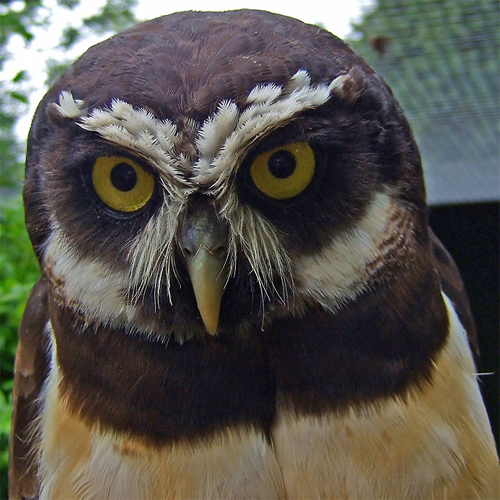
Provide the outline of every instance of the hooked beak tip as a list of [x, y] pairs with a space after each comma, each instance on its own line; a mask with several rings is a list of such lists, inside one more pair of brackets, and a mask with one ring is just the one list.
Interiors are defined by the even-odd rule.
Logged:
[[212, 324], [207, 323], [209, 322], [204, 321], [204, 323], [207, 333], [212, 336], [216, 336], [218, 332], [218, 321], [217, 321]]
[[192, 259], [188, 260], [188, 269], [198, 309], [206, 330], [209, 335], [213, 336], [217, 335], [218, 330], [221, 304], [227, 277], [227, 271], [224, 258], [217, 257], [201, 248]]

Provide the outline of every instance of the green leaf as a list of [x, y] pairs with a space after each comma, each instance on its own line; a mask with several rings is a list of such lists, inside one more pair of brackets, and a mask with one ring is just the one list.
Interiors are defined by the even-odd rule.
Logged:
[[9, 92], [9, 94], [12, 98], [25, 104], [28, 104], [28, 99], [26, 95], [20, 93], [15, 91], [13, 91]]
[[10, 34], [15, 33], [21, 35], [26, 41], [30, 41], [33, 37], [32, 33], [30, 32], [22, 21], [20, 13], [14, 12], [7, 12], [9, 13], [0, 16], [0, 42], [4, 43]]
[[12, 82], [17, 83], [19, 83], [24, 81], [28, 78], [28, 74], [26, 70], [21, 70], [16, 74], [12, 80]]
[[60, 46], [67, 49], [71, 47], [80, 40], [80, 29], [73, 27], [66, 27], [63, 32], [60, 43]]

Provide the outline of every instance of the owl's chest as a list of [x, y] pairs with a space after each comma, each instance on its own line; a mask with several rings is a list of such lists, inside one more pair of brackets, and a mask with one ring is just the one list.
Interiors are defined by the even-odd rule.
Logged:
[[[281, 415], [272, 432], [273, 445], [260, 433], [244, 429], [222, 432], [215, 438], [190, 445], [166, 446], [156, 449], [131, 438], [89, 428], [76, 417], [68, 414], [60, 402], [46, 410], [43, 423], [43, 443], [41, 451], [41, 499], [143, 499], [150, 498], [173, 499], [183, 498], [212, 499], [389, 498], [453, 498], [463, 496], [470, 498], [482, 498], [475, 476], [479, 468], [470, 466], [488, 457], [469, 455], [475, 452], [471, 443], [460, 445], [458, 431], [435, 415], [428, 421], [419, 422], [396, 411], [382, 418], [298, 418], [287, 415]], [[478, 429], [470, 428], [474, 439], [478, 437]], [[497, 472], [485, 469], [488, 474]]]
[[41, 499], [118, 499], [239, 498], [285, 498], [278, 465], [269, 445], [262, 434], [249, 429], [223, 430], [211, 439], [189, 444], [155, 447], [122, 434], [102, 431], [96, 426], [90, 428], [76, 416], [68, 413], [63, 402], [54, 397], [49, 386], [42, 424], [41, 469]]
[[348, 499], [371, 498], [497, 498], [500, 493], [500, 469], [486, 414], [478, 388], [472, 359], [463, 330], [447, 298], [446, 303], [450, 320], [450, 330], [446, 343], [434, 363], [432, 377], [422, 388], [409, 390], [404, 397], [389, 397], [359, 408], [352, 407], [344, 411], [319, 414], [299, 415], [293, 411], [278, 408], [272, 435], [275, 454], [280, 467], [288, 498], [339, 498]]
[[[450, 311], [451, 325], [447, 342], [434, 363], [432, 382], [426, 387], [410, 391], [405, 398], [387, 398], [361, 409], [310, 415], [284, 411], [278, 401], [270, 427], [256, 424], [265, 420], [263, 412], [249, 421], [241, 417], [260, 399], [250, 400], [251, 389], [227, 391], [227, 400], [216, 399], [217, 392], [211, 393], [205, 404], [215, 412], [220, 405], [225, 416], [236, 405], [238, 395], [245, 395], [233, 421], [219, 419], [214, 430], [195, 437], [162, 442], [131, 435], [133, 426], [121, 428], [110, 426], [109, 421], [97, 418], [91, 423], [68, 405], [68, 400], [61, 388], [64, 377], [58, 365], [54, 362], [45, 391], [44, 404], [40, 426], [41, 440], [40, 458], [41, 498], [113, 499], [146, 498], [278, 499], [321, 498], [494, 498], [499, 471], [493, 444], [485, 446], [480, 443], [493, 443], [475, 379], [472, 360], [466, 346], [467, 341], [457, 319]], [[180, 415], [187, 423], [196, 411], [194, 403], [180, 407], [160, 393], [163, 400], [157, 420], [173, 420]], [[138, 422], [144, 415], [130, 403], [128, 412]], [[203, 399], [203, 395], [194, 393], [192, 401]], [[253, 380], [257, 371], [244, 373]], [[94, 406], [98, 407], [103, 403], [96, 400]], [[94, 392], [102, 397], [105, 392]]]

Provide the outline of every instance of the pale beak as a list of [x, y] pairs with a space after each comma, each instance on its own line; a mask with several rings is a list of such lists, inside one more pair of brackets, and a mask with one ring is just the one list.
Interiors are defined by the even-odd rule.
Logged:
[[218, 329], [221, 305], [225, 285], [228, 277], [227, 254], [227, 244], [228, 232], [227, 228], [217, 217], [211, 208], [202, 207], [189, 214], [184, 223], [180, 237], [181, 250], [184, 256], [187, 270], [190, 278], [200, 315], [207, 331], [211, 335], [216, 335]]
[[227, 276], [227, 266], [225, 266], [225, 260], [212, 252], [204, 246], [200, 246], [194, 256], [186, 258], [188, 272], [191, 280], [199, 312], [208, 333], [212, 335], [216, 335], [219, 321], [220, 308]]

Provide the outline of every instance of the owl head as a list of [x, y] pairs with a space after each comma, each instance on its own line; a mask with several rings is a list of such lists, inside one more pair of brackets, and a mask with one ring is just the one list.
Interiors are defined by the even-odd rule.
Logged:
[[335, 311], [357, 296], [390, 280], [401, 266], [413, 265], [428, 245], [425, 197], [419, 154], [408, 125], [389, 88], [371, 68], [342, 41], [318, 27], [266, 12], [245, 10], [220, 13], [184, 12], [163, 17], [138, 25], [91, 48], [71, 66], [46, 95], [37, 110], [29, 136], [24, 197], [29, 234], [55, 300], [82, 316], [87, 324], [95, 322], [162, 339], [173, 337], [181, 342], [216, 334], [222, 339], [264, 331], [277, 318], [298, 315], [311, 308]]

